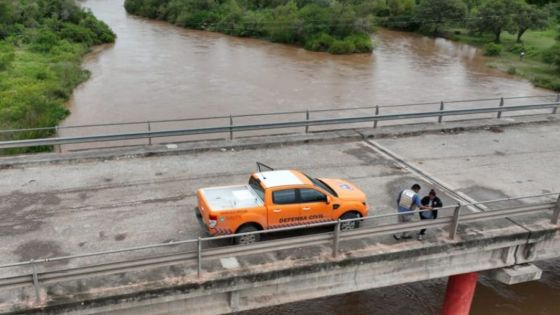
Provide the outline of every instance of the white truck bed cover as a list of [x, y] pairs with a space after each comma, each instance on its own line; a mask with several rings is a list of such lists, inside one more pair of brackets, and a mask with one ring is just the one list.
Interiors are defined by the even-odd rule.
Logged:
[[264, 205], [262, 200], [249, 185], [237, 185], [235, 186], [214, 187], [201, 189], [202, 194], [206, 200], [207, 205], [213, 210], [239, 209], [242, 208], [252, 208]]

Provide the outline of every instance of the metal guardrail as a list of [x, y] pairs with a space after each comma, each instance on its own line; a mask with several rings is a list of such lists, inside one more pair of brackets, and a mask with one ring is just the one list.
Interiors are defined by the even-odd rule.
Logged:
[[276, 116], [299, 114], [308, 114], [330, 112], [340, 112], [356, 110], [380, 110], [384, 108], [412, 107], [448, 104], [471, 103], [494, 101], [498, 102], [502, 104], [507, 100], [533, 99], [537, 98], [555, 100], [555, 102], [560, 102], [560, 94], [551, 94], [547, 95], [522, 96], [512, 97], [486, 98], [477, 99], [457, 100], [443, 100], [435, 102], [427, 102], [370, 106], [339, 108], [327, 108], [311, 110], [289, 111], [249, 114], [244, 114], [217, 116], [171, 119], [113, 123], [79, 125], [61, 126], [36, 128], [16, 129], [12, 129], [0, 130], [0, 134], [25, 132], [34, 131], [55, 131], [67, 129], [79, 129], [95, 127], [108, 127], [132, 125], [145, 125], [177, 122], [198, 121], [224, 119], [251, 117]]
[[[474, 99], [388, 105], [360, 107], [336, 108], [251, 114], [160, 120], [137, 122], [94, 124], [78, 126], [63, 126], [23, 129], [0, 130], [0, 135], [15, 134], [26, 132], [51, 131], [56, 132], [63, 130], [76, 129], [88, 132], [88, 128], [101, 127], [107, 128], [137, 125], [144, 126], [145, 131], [135, 132], [122, 132], [111, 134], [101, 134], [89, 136], [69, 137], [60, 137], [29, 140], [5, 141], [0, 142], [0, 149], [27, 147], [35, 146], [85, 143], [122, 140], [148, 139], [148, 143], [152, 145], [152, 138], [176, 136], [206, 135], [221, 133], [229, 133], [229, 138], [233, 139], [235, 132], [304, 127], [305, 133], [309, 133], [309, 128], [313, 126], [339, 125], [372, 122], [374, 128], [378, 128], [378, 122], [384, 121], [437, 117], [438, 123], [443, 123], [443, 116], [455, 116], [492, 113], [497, 112], [496, 118], [501, 118], [503, 112], [535, 110], [551, 108], [554, 115], [560, 103], [560, 94], [556, 95], [547, 95]], [[155, 132], [154, 127], [165, 123], [196, 122], [210, 121], [211, 120], [228, 120], [229, 124], [208, 128], [172, 129]], [[296, 115], [305, 114], [305, 120], [299, 120], [288, 122], [277, 122], [257, 124], [247, 124], [235, 125], [233, 121], [242, 118], [262, 118], [266, 116], [277, 116]], [[354, 117], [339, 117], [327, 119], [311, 119], [311, 114], [328, 113], [340, 113], [358, 110], [369, 112], [374, 115]], [[439, 111], [430, 111], [394, 114], [380, 114], [382, 109], [391, 109], [409, 107], [425, 107], [427, 106], [438, 106]], [[482, 103], [495, 102], [499, 105], [495, 107], [482, 107], [466, 109], [444, 109], [450, 104], [472, 103], [476, 105]], [[505, 101], [527, 101], [532, 99], [550, 100], [546, 103], [505, 106]]]
[[[56, 281], [74, 279], [94, 274], [123, 272], [140, 267], [153, 267], [178, 263], [184, 263], [189, 261], [196, 264], [197, 275], [200, 279], [203, 269], [203, 263], [205, 259], [218, 258], [265, 253], [274, 251], [319, 245], [325, 245], [332, 248], [332, 257], [336, 258], [340, 251], [341, 242], [351, 240], [368, 238], [424, 228], [448, 228], [449, 239], [455, 239], [458, 226], [464, 224], [533, 213], [543, 211], [552, 211], [551, 223], [558, 226], [560, 217], [560, 193], [545, 194], [499, 199], [482, 202], [455, 205], [439, 208], [438, 210], [453, 210], [452, 215], [434, 220], [429, 220], [400, 224], [389, 224], [372, 227], [365, 227], [348, 231], [341, 231], [341, 225], [345, 222], [375, 220], [400, 215], [395, 213], [345, 220], [297, 226], [285, 228], [211, 237], [200, 237], [196, 239], [107, 251], [33, 260], [22, 262], [0, 265], [0, 269], [19, 267], [31, 267], [31, 273], [24, 275], [0, 278], [0, 287], [15, 287], [33, 284], [38, 300], [40, 295], [40, 283], [50, 283]], [[104, 257], [108, 255], [150, 249], [171, 247], [186, 244], [196, 245], [196, 250], [155, 256], [131, 260], [112, 262], [69, 269], [39, 272], [37, 266], [50, 263], [97, 256]], [[321, 227], [329, 226], [333, 228], [332, 232], [260, 242], [253, 245], [216, 247], [203, 249], [202, 243], [256, 234], [265, 234]], [[556, 201], [544, 202], [476, 213], [461, 214], [461, 209], [468, 206], [534, 198], [544, 198], [557, 195]], [[415, 214], [423, 211], [411, 211], [410, 214]]]

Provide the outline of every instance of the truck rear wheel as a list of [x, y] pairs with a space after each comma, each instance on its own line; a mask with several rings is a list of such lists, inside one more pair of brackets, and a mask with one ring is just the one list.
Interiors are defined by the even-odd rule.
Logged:
[[[251, 234], [249, 235], [245, 235], [239, 236], [234, 239], [235, 244], [242, 245], [247, 245], [255, 243], [259, 241], [260, 239], [260, 235], [258, 234]], [[258, 231], [258, 228], [253, 225], [245, 225], [238, 229], [236, 233], [245, 233]]]
[[[342, 222], [339, 228], [343, 231], [352, 230], [356, 228], [359, 228], [359, 221], [352, 221], [348, 222]], [[348, 212], [346, 213], [340, 217], [341, 220], [345, 220], [359, 218], [362, 216], [357, 212]]]

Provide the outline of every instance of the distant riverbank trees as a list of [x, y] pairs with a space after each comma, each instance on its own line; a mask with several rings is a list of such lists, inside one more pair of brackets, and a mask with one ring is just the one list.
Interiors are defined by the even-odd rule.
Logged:
[[548, 27], [549, 12], [560, 10], [558, 1], [550, 0], [445, 0], [372, 0], [368, 6], [370, 11], [376, 18], [378, 24], [391, 28], [409, 31], [418, 31], [438, 35], [440, 26], [462, 27], [478, 34], [489, 33], [493, 35], [496, 43], [500, 42], [501, 34], [506, 31], [517, 35], [517, 41], [521, 43], [521, 38], [527, 30], [538, 30]]
[[495, 57], [493, 66], [509, 73], [523, 76], [532, 81], [535, 85], [560, 91], [560, 78], [555, 66], [559, 63], [559, 45], [555, 43], [556, 28], [560, 20], [560, 1], [556, 0], [125, 0], [125, 7], [129, 13], [151, 18], [165, 20], [183, 27], [221, 32], [232, 35], [262, 38], [277, 42], [300, 45], [311, 51], [327, 51], [331, 53], [340, 54], [371, 51], [373, 47], [369, 34], [375, 26], [422, 33], [432, 36], [439, 36], [476, 45], [484, 49], [486, 55]]
[[[417, 32], [433, 36], [439, 36], [483, 47], [487, 56], [496, 56], [491, 65], [509, 73], [523, 76], [538, 86], [560, 91], [560, 72], [556, 71], [557, 67], [550, 65], [560, 65], [560, 45], [555, 43], [556, 30], [560, 20], [560, 1], [556, 0], [372, 0], [359, 5], [374, 17], [377, 25], [400, 30]], [[361, 3], [361, 0], [354, 0], [353, 3]]]
[[[0, 0], [0, 130], [56, 126], [68, 113], [65, 104], [75, 87], [88, 78], [89, 73], [80, 67], [82, 55], [93, 45], [114, 42], [115, 35], [106, 24], [96, 19], [91, 12], [83, 10], [71, 0], [26, 0], [16, 1]], [[16, 134], [0, 133], [0, 140], [43, 137], [50, 135], [52, 132], [34, 132]], [[49, 148], [38, 148], [44, 150]]]
[[364, 0], [348, 0], [340, 1], [318, 0], [293, 0], [289, 1], [281, 0], [125, 0], [125, 7], [127, 12], [145, 17], [164, 20], [180, 26], [196, 29], [215, 31], [236, 36], [263, 38], [276, 42], [299, 45], [313, 51], [327, 51], [334, 54], [361, 53], [372, 52], [373, 44], [369, 35], [373, 30], [373, 16], [370, 11], [360, 9], [368, 2]]

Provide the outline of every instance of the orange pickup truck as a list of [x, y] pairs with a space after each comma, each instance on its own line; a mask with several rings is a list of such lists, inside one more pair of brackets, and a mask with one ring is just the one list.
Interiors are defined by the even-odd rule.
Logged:
[[[248, 184], [244, 185], [204, 188], [197, 190], [198, 206], [195, 210], [199, 221], [211, 235], [220, 235], [236, 233], [244, 233], [266, 229], [272, 229], [290, 226], [363, 217], [368, 216], [368, 208], [365, 194], [356, 186], [346, 181], [338, 179], [312, 178], [299, 171], [291, 170], [274, 170], [254, 173], [250, 177]], [[259, 240], [259, 234], [253, 234], [236, 237], [235, 242], [239, 244], [249, 244]], [[341, 229], [346, 230], [358, 227], [359, 221], [341, 223]]]

